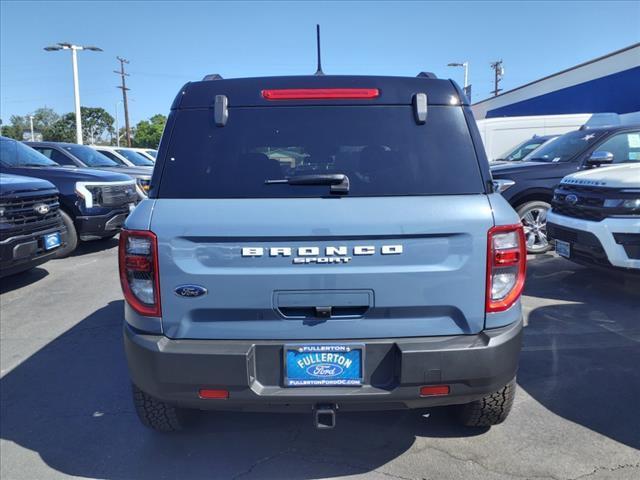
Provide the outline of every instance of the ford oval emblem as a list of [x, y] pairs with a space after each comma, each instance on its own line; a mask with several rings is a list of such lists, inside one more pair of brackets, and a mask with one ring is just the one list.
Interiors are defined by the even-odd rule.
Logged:
[[573, 194], [570, 194], [565, 197], [565, 201], [571, 205], [575, 205], [578, 201], [578, 197], [577, 196]]
[[334, 377], [340, 375], [344, 370], [341, 366], [336, 363], [330, 362], [332, 363], [324, 363], [312, 365], [306, 368], [306, 372], [310, 375], [316, 377]]
[[180, 285], [174, 289], [175, 294], [182, 297], [199, 297], [204, 295], [207, 293], [207, 289], [203, 287], [198, 285], [189, 284], [187, 285]]
[[39, 215], [43, 215], [47, 214], [50, 210], [50, 209], [49, 205], [42, 203], [38, 203], [33, 206], [33, 210]]

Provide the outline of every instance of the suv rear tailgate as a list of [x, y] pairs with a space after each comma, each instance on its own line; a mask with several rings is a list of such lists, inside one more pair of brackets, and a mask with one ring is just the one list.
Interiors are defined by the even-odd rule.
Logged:
[[[486, 233], [494, 225], [487, 195], [432, 196], [271, 199], [157, 199], [150, 227], [158, 235], [163, 331], [170, 338], [193, 339], [240, 339], [315, 340], [431, 336], [479, 333], [483, 329], [485, 315]], [[207, 294], [199, 297], [178, 296], [175, 289], [187, 283], [207, 288]], [[295, 263], [297, 258], [313, 258], [312, 263]], [[350, 260], [317, 260], [330, 257]]]

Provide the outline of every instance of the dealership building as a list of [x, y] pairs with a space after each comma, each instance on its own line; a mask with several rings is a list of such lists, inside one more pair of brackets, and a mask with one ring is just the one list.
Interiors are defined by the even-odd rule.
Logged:
[[473, 104], [472, 109], [477, 120], [501, 117], [571, 114], [580, 113], [609, 113], [628, 114], [640, 111], [640, 42], [633, 45], [540, 79]]

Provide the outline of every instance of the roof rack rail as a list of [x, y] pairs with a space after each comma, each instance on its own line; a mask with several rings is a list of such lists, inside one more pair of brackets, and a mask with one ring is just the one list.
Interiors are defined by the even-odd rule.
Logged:
[[437, 76], [434, 74], [435, 73], [422, 71], [416, 76], [418, 77], [434, 79], [437, 79]]
[[224, 78], [219, 74], [215, 73], [216, 74], [209, 74], [204, 76], [202, 80], [203, 81], [205, 81], [220, 80]]

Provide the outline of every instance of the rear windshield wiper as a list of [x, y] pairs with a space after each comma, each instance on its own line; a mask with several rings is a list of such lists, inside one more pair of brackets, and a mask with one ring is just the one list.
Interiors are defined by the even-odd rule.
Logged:
[[330, 193], [345, 194], [349, 192], [350, 185], [349, 178], [344, 174], [313, 174], [311, 175], [303, 175], [285, 178], [283, 179], [269, 179], [265, 180], [265, 184], [278, 184], [301, 185], [331, 185]]

